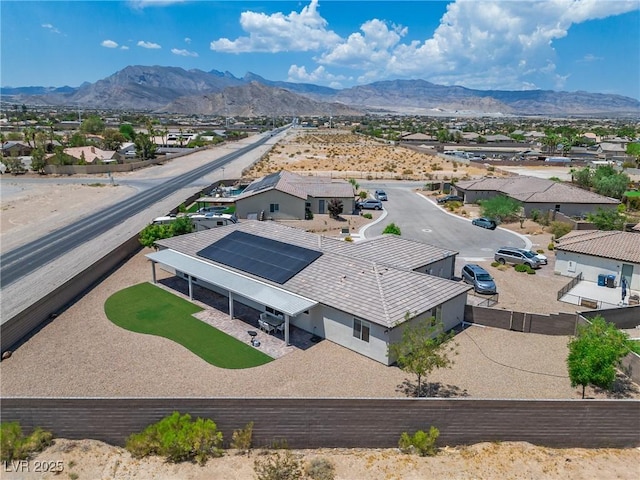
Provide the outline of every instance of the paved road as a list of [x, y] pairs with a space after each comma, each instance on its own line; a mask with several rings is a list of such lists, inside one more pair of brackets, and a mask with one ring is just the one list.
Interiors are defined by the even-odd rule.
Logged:
[[392, 222], [399, 226], [402, 232], [402, 237], [430, 244], [459, 252], [458, 259], [465, 261], [480, 261], [493, 258], [493, 252], [500, 246], [526, 247], [526, 239], [508, 230], [499, 228], [493, 231], [473, 226], [470, 221], [448, 213], [433, 201], [418, 194], [413, 190], [422, 185], [412, 182], [400, 183], [375, 183], [363, 182], [361, 186], [372, 192], [377, 188], [383, 188], [388, 195], [388, 201], [382, 203], [388, 215], [383, 221], [367, 229], [365, 235], [369, 237], [381, 234], [385, 226]]
[[198, 180], [203, 176], [221, 167], [269, 141], [272, 137], [266, 133], [262, 138], [251, 144], [188, 172], [153, 186], [142, 192], [84, 218], [2, 255], [2, 264], [0, 270], [1, 286], [4, 288], [42, 266], [122, 223], [128, 218], [140, 212], [171, 194], [175, 191]]

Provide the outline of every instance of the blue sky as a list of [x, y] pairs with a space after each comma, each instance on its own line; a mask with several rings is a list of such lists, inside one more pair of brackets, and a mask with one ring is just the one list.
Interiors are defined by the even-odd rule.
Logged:
[[227, 71], [240, 78], [249, 71], [271, 80], [311, 83], [339, 88], [391, 79], [422, 79], [445, 85], [461, 85], [469, 88], [511, 90], [542, 89], [612, 93], [640, 99], [640, 0], [560, 0], [352, 1], [333, 0], [275, 1], [134, 0], [130, 1], [0, 1], [1, 34], [0, 81], [1, 86], [79, 86], [83, 81], [96, 82], [129, 65], [162, 65], [191, 69]]

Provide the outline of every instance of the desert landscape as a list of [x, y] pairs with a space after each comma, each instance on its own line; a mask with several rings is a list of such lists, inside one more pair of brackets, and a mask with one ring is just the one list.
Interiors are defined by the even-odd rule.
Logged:
[[[515, 442], [502, 442], [453, 447], [442, 445], [438, 455], [426, 458], [402, 454], [396, 449], [343, 449], [293, 450], [292, 454], [303, 464], [314, 458], [323, 457], [335, 465], [335, 479], [355, 480], [367, 478], [372, 480], [437, 479], [561, 479], [636, 480], [640, 474], [640, 449], [556, 449]], [[243, 173], [247, 177], [257, 177], [284, 168], [300, 173], [359, 179], [405, 179], [418, 180], [474, 177], [488, 174], [485, 169], [473, 167], [343, 132], [305, 132], [291, 135], [262, 161]], [[33, 458], [30, 465], [37, 461], [63, 461], [63, 473], [15, 472], [5, 467], [1, 478], [14, 479], [57, 478], [88, 479], [211, 479], [240, 480], [257, 478], [254, 471], [254, 461], [272, 451], [257, 449], [248, 457], [231, 451], [221, 458], [209, 460], [204, 467], [193, 464], [168, 464], [162, 458], [134, 459], [124, 449], [93, 440], [73, 440], [57, 439], [55, 444]], [[1, 239], [3, 252], [34, 234], [33, 225], [37, 223], [52, 231], [70, 220], [69, 206], [73, 206], [73, 218], [88, 214], [98, 206], [106, 206], [131, 193], [130, 188], [117, 185], [118, 173], [115, 184], [97, 187], [90, 178], [83, 184], [13, 184], [10, 177], [2, 179]], [[19, 384], [21, 365], [25, 368], [53, 373], [65, 365], [65, 361], [48, 366], [65, 341], [83, 341], [75, 333], [80, 322], [88, 321], [90, 328], [116, 331], [114, 327], [98, 318], [107, 293], [93, 291], [15, 352], [14, 357], [2, 363], [3, 381], [12, 381], [11, 394], [3, 385], [3, 395], [19, 394], [28, 395], [29, 386]], [[192, 372], [211, 370], [203, 362], [157, 339], [145, 339], [135, 346], [153, 357], [160, 342], [172, 369], [193, 364]], [[138, 273], [132, 277], [126, 267], [104, 283], [108, 290], [117, 290], [133, 280], [148, 279], [149, 272], [138, 255], [131, 262]], [[341, 223], [318, 216], [312, 224], [306, 223], [305, 227], [326, 234], [338, 234]], [[550, 237], [537, 225], [532, 222], [523, 224], [524, 233], [538, 236], [540, 245], [545, 245]], [[60, 383], [67, 389], [82, 390], [82, 372], [77, 372]], [[434, 380], [464, 386], [454, 372], [434, 374]], [[546, 356], [563, 355], [565, 346], [554, 339]], [[360, 217], [350, 218], [349, 227], [358, 230], [369, 221]], [[404, 374], [392, 374], [385, 366], [389, 380], [386, 388], [397, 384]], [[579, 398], [578, 391], [563, 384], [562, 397]], [[476, 332], [475, 343], [480, 339], [490, 342], [491, 331]], [[510, 332], [499, 332], [499, 342], [511, 342]], [[288, 360], [289, 366], [305, 365], [300, 356]], [[511, 282], [512, 269], [496, 280]], [[313, 394], [312, 378], [305, 385], [307, 395]], [[462, 354], [458, 362], [469, 367], [478, 359], [467, 362]], [[518, 296], [504, 298], [511, 309]], [[92, 347], [84, 344], [80, 353], [89, 355]], [[133, 372], [123, 384], [137, 381]], [[540, 281], [554, 281], [553, 276], [540, 276]], [[602, 393], [590, 391], [590, 395], [603, 399]], [[481, 389], [482, 385], [470, 384], [470, 390]], [[363, 383], [361, 395], [370, 394]], [[482, 394], [491, 397], [496, 392], [487, 391]], [[319, 345], [322, 353], [330, 346]], [[148, 383], [148, 376], [139, 378]]]

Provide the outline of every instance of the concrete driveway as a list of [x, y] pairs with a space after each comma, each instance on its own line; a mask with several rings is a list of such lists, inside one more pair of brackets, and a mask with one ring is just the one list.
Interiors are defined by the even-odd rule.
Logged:
[[529, 248], [531, 243], [527, 238], [508, 230], [499, 228], [493, 231], [472, 225], [470, 220], [452, 214], [442, 208], [433, 200], [417, 193], [415, 189], [422, 185], [415, 182], [397, 183], [363, 183], [363, 187], [373, 191], [378, 188], [385, 189], [389, 200], [383, 203], [387, 215], [382, 221], [368, 228], [364, 234], [368, 238], [380, 235], [386, 226], [393, 222], [401, 228], [403, 238], [414, 240], [459, 252], [458, 259], [464, 262], [475, 262], [493, 259], [494, 250], [502, 246], [511, 246], [521, 248]]

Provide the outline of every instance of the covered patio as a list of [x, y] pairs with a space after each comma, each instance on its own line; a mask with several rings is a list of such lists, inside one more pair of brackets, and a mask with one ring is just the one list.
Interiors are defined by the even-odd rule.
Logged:
[[[204, 262], [170, 250], [163, 250], [146, 255], [151, 261], [153, 282], [178, 293], [205, 309], [195, 315], [199, 319], [244, 342], [250, 342], [252, 338], [248, 332], [256, 332], [255, 340], [260, 342], [259, 348], [275, 359], [296, 350], [308, 348], [320, 340], [310, 333], [290, 324], [290, 318], [316, 305], [316, 302], [221, 267]], [[267, 334], [259, 329], [258, 321], [262, 312], [243, 303], [243, 297], [253, 303], [261, 304], [283, 313], [284, 317], [284, 331], [280, 334]], [[156, 263], [164, 265], [166, 270], [176, 272], [175, 276], [157, 282]], [[202, 283], [213, 285], [229, 292], [227, 296], [207, 288]]]

